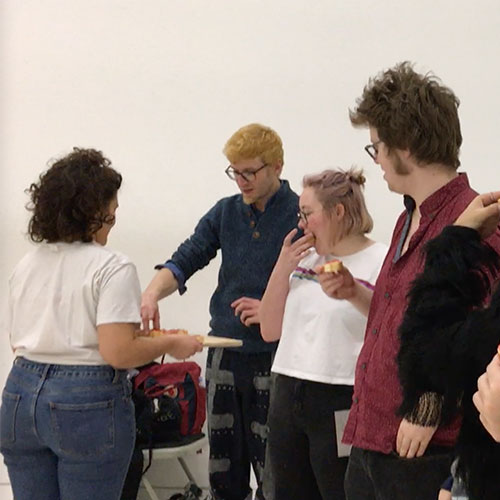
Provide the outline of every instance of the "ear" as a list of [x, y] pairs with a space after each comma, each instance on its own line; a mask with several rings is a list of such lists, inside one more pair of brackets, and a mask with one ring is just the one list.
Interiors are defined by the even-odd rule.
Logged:
[[277, 162], [273, 164], [271, 168], [272, 168], [278, 178], [282, 175], [281, 174], [283, 168], [283, 164], [281, 162]]
[[343, 218], [345, 214], [345, 208], [343, 204], [342, 203], [338, 203], [335, 207], [335, 211], [336, 215], [339, 219], [343, 219]]
[[401, 159], [406, 162], [408, 162], [412, 156], [409, 150], [407, 149], [401, 150], [399, 149], [397, 150], [399, 154]]

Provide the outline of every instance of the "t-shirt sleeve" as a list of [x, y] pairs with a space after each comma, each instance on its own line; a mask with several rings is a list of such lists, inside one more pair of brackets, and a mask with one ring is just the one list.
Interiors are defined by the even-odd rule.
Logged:
[[139, 280], [135, 266], [130, 262], [118, 263], [108, 266], [103, 270], [101, 275], [97, 305], [96, 325], [112, 323], [140, 323], [140, 308], [141, 292]]
[[387, 245], [379, 244], [377, 246], [376, 253], [373, 259], [373, 268], [369, 280], [370, 284], [374, 287], [375, 286], [380, 272], [382, 267], [385, 260], [388, 249]]

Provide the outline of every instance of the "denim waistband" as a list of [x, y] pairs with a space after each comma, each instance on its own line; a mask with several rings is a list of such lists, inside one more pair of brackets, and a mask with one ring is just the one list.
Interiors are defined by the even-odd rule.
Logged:
[[95, 379], [108, 380], [115, 383], [127, 378], [128, 370], [116, 369], [108, 365], [75, 365], [53, 364], [42, 363], [29, 360], [23, 357], [17, 357], [14, 361], [14, 366], [31, 372], [35, 374], [44, 375], [48, 378], [59, 377], [90, 378]]

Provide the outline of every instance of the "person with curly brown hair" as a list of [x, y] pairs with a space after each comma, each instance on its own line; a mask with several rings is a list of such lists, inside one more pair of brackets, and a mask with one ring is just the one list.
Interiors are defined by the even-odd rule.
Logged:
[[151, 339], [135, 334], [140, 322], [140, 286], [135, 266], [127, 257], [104, 247], [115, 222], [121, 176], [101, 153], [94, 149], [76, 149], [58, 160], [27, 190], [31, 196], [29, 234], [36, 247], [20, 260], [9, 279], [7, 332], [16, 358], [3, 390], [0, 414], [0, 446], [16, 500], [89, 500], [111, 500], [119, 498], [134, 445], [135, 435], [134, 408], [126, 369], [144, 364], [165, 353], [181, 359], [200, 351], [202, 346], [194, 337], [170, 335]]
[[[470, 187], [465, 173], [457, 173], [462, 138], [458, 113], [459, 101], [451, 89], [445, 86], [432, 73], [418, 74], [410, 63], [403, 62], [370, 79], [350, 116], [352, 125], [369, 127], [370, 143], [364, 148], [374, 162], [380, 166], [389, 189], [404, 196], [405, 210], [397, 220], [390, 247], [373, 293], [358, 284], [346, 269], [337, 276], [320, 276], [325, 292], [335, 298], [349, 300], [365, 310], [368, 316], [365, 340], [356, 365], [353, 401], [343, 439], [352, 447], [345, 483], [347, 499], [435, 500], [441, 484], [448, 475], [454, 446], [460, 426], [458, 415], [450, 422], [440, 422], [440, 397], [432, 393], [421, 393], [418, 404], [400, 413], [402, 390], [398, 371], [397, 356], [400, 344], [398, 333], [407, 305], [407, 295], [412, 281], [424, 266], [423, 246], [457, 218], [476, 194]], [[496, 252], [500, 253], [500, 231], [496, 232], [486, 241]]]

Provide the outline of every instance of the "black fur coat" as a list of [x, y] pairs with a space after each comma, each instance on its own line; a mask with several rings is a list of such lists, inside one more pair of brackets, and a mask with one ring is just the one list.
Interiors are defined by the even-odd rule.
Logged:
[[500, 342], [500, 287], [493, 295], [488, 306], [484, 303], [491, 293], [490, 284], [492, 275], [496, 275], [499, 268], [499, 256], [489, 247], [481, 243], [478, 232], [464, 227], [451, 226], [444, 229], [442, 234], [427, 244], [424, 272], [416, 278], [409, 294], [408, 308], [400, 329], [401, 348], [398, 357], [399, 371], [403, 392], [403, 402], [400, 408], [400, 415], [410, 415], [418, 405], [421, 394], [429, 391], [441, 396], [441, 422], [448, 422], [460, 412], [464, 417], [456, 449], [459, 460], [458, 473], [464, 481], [471, 500], [500, 500], [500, 444], [496, 443], [480, 423], [478, 413], [472, 401], [472, 395], [477, 389], [477, 379], [485, 370]]

